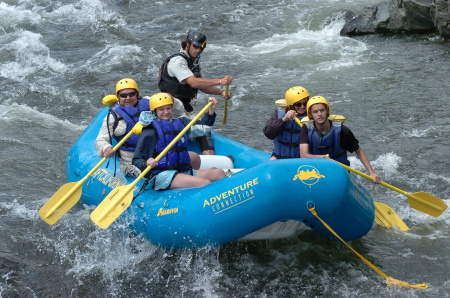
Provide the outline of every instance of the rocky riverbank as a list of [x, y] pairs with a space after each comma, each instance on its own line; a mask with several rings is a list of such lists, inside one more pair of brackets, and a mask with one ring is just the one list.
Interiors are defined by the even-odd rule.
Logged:
[[386, 0], [374, 6], [364, 8], [362, 12], [356, 14], [352, 12], [346, 12], [346, 23], [341, 31], [341, 35], [352, 36], [379, 33], [407, 33], [411, 34], [434, 33], [447, 39], [450, 38], [450, 11], [449, 0]]

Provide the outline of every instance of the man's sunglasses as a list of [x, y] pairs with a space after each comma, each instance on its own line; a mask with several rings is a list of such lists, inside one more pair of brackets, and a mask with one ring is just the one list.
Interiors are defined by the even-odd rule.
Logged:
[[127, 98], [128, 96], [133, 97], [138, 93], [135, 91], [134, 92], [124, 93], [119, 94], [120, 97], [123, 98]]

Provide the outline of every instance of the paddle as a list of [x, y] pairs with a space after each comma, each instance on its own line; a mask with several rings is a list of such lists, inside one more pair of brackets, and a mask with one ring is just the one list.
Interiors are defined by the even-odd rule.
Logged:
[[[97, 207], [90, 215], [91, 220], [98, 226], [103, 229], [108, 228], [129, 206], [133, 200], [133, 190], [137, 183], [153, 168], [149, 165], [133, 182], [127, 185], [120, 186], [112, 190], [108, 195]], [[190, 128], [209, 108], [212, 104], [210, 101], [192, 120], [167, 146], [154, 160], [159, 161], [172, 147]]]
[[[64, 185], [40, 208], [39, 213], [40, 217], [49, 224], [53, 225], [79, 201], [82, 193], [82, 186], [87, 179], [108, 159], [105, 156], [91, 171], [78, 182], [74, 182], [68, 183]], [[114, 152], [119, 149], [122, 145], [133, 133], [134, 128], [142, 127], [142, 124], [138, 122], [130, 132], [112, 149]]]
[[395, 227], [401, 230], [402, 231], [408, 231], [409, 229], [408, 227], [402, 220], [395, 212], [391, 207], [386, 204], [379, 202], [374, 202], [375, 208], [375, 217], [374, 221], [379, 225], [386, 228], [391, 228]]
[[295, 122], [301, 127], [303, 126], [303, 125], [300, 120], [296, 117], [294, 117]]
[[[224, 111], [222, 122], [222, 129], [226, 123], [227, 117], [228, 104], [228, 100], [229, 99], [225, 98]], [[226, 85], [225, 88], [225, 95], [228, 96], [229, 89], [229, 85]]]
[[[431, 194], [424, 192], [408, 193], [400, 189], [381, 181], [380, 184], [381, 185], [404, 195], [408, 198], [408, 202], [412, 208], [435, 217], [439, 216], [448, 208], [445, 202], [439, 198]], [[338, 162], [342, 166], [346, 169], [367, 179], [372, 181], [375, 179], [370, 176], [348, 166]]]

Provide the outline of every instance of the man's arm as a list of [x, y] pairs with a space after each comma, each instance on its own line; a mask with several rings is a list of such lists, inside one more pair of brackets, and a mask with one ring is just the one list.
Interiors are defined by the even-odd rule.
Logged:
[[126, 130], [126, 125], [125, 121], [121, 120], [119, 121], [117, 126], [115, 130], [113, 129], [114, 123], [114, 117], [111, 115], [107, 115], [102, 122], [102, 126], [96, 138], [95, 142], [95, 146], [99, 155], [97, 156], [109, 158], [115, 155], [114, 154], [113, 147], [111, 143], [111, 138], [113, 138], [113, 135], [121, 135], [125, 134]]
[[211, 94], [220, 95], [224, 97], [226, 97], [225, 90], [215, 87], [218, 85], [230, 85], [232, 81], [232, 77], [230, 76], [224, 76], [223, 78], [217, 79], [212, 79], [200, 78], [193, 76], [191, 76], [184, 80], [184, 82], [188, 84], [193, 88], [198, 89], [207, 94]]
[[[213, 94], [225, 96], [225, 91], [215, 86], [222, 85], [231, 85], [233, 78], [230, 76], [224, 76], [223, 78], [213, 79], [209, 79], [205, 78], [195, 77], [192, 71], [190, 70], [186, 61], [183, 57], [174, 57], [167, 63], [168, 74], [173, 77], [176, 77], [179, 82], [187, 83], [193, 88], [198, 89], [205, 93], [209, 94]], [[229, 93], [227, 97], [228, 98], [230, 97]]]
[[374, 183], [380, 183], [381, 181], [380, 177], [376, 174], [372, 167], [368, 158], [364, 150], [360, 147], [355, 151], [355, 152], [361, 162], [367, 170], [372, 178], [374, 178]]

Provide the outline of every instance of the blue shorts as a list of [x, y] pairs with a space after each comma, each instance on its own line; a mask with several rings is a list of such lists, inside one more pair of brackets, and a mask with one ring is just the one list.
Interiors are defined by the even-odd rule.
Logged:
[[[176, 174], [181, 173], [191, 175], [191, 171], [180, 172], [176, 170], [167, 170], [158, 174], [149, 180], [155, 190], [165, 190], [169, 188], [172, 182], [176, 175]], [[195, 177], [195, 169], [193, 174]]]

